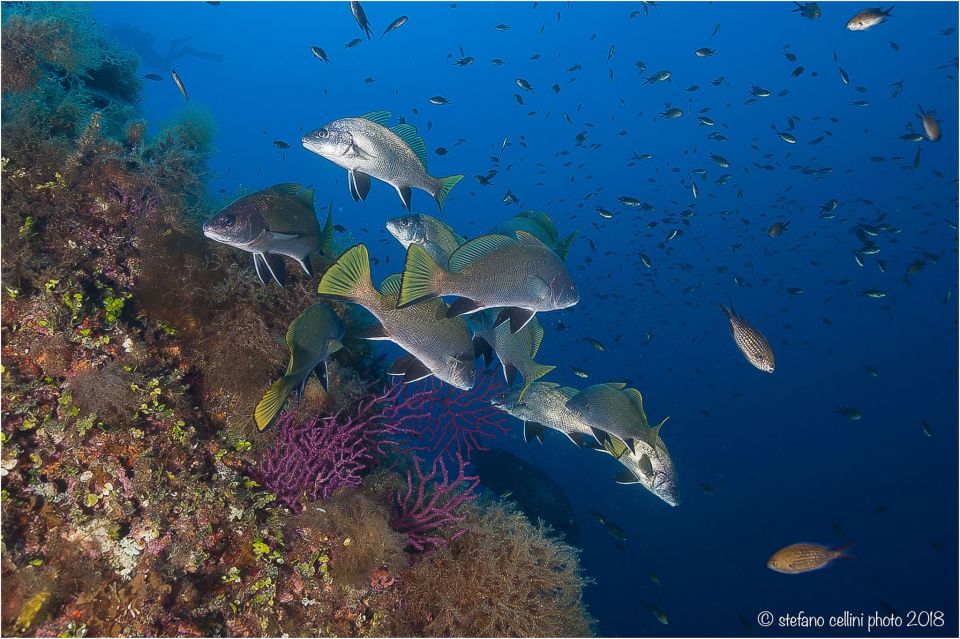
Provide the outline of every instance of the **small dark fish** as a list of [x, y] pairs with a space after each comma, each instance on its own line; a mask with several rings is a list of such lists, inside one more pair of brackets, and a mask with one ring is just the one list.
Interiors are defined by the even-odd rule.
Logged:
[[344, 45], [344, 48], [352, 48], [358, 45], [363, 41], [359, 38], [355, 38], [349, 42]]
[[325, 51], [321, 47], [315, 46], [311, 46], [310, 49], [313, 55], [318, 59], [325, 63], [329, 64], [330, 61]]
[[435, 149], [435, 153], [439, 156], [443, 156], [447, 154], [449, 150], [444, 147], [437, 147], [439, 148]]
[[289, 149], [290, 147], [287, 143], [281, 140], [274, 140], [273, 145], [278, 149], [282, 150]]
[[189, 101], [188, 95], [184, 84], [175, 67], [171, 71], [171, 76], [173, 80], [183, 96], [185, 101]]
[[351, 11], [358, 24], [363, 30], [369, 40], [372, 35], [370, 24], [367, 18], [364, 10], [360, 2], [356, 0], [351, 0], [350, 5]]
[[442, 96], [437, 95], [429, 98], [430, 103], [437, 105], [447, 105], [453, 103], [446, 98]]
[[162, 81], [163, 77], [159, 75], [154, 73], [149, 73], [142, 76], [143, 79], [154, 81]]
[[799, 12], [802, 17], [809, 19], [818, 19], [821, 15], [821, 10], [816, 1], [814, 2], [805, 3], [793, 2], [798, 7], [792, 10], [794, 12]]
[[408, 20], [408, 16], [401, 16], [396, 19], [390, 23], [381, 36], [381, 38], [390, 32], [404, 25]]
[[626, 541], [626, 534], [624, 530], [614, 523], [608, 520], [600, 513], [596, 511], [590, 511], [591, 516], [599, 523], [604, 526], [609, 534], [619, 541]]
[[526, 80], [522, 78], [517, 78], [515, 82], [517, 86], [524, 90], [532, 93], [535, 92], [533, 85]]

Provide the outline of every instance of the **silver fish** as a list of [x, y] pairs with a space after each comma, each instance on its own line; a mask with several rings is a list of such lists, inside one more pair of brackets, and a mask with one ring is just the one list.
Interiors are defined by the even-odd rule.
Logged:
[[359, 117], [338, 119], [304, 136], [302, 142], [304, 147], [348, 170], [348, 180], [350, 192], [355, 201], [366, 199], [370, 189], [370, 176], [375, 177], [395, 187], [407, 211], [411, 209], [412, 187], [426, 191], [434, 197], [441, 211], [445, 199], [453, 187], [462, 179], [463, 175], [436, 178], [427, 173], [427, 156], [425, 143], [411, 124], [403, 123], [387, 129], [391, 113], [377, 110]]
[[543, 339], [544, 333], [543, 327], [535, 317], [522, 329], [516, 333], [511, 333], [506, 323], [495, 326], [498, 309], [489, 309], [471, 317], [469, 324], [475, 333], [474, 344], [484, 355], [485, 361], [489, 366], [490, 350], [496, 354], [501, 363], [505, 380], [509, 387], [513, 385], [517, 371], [523, 377], [524, 383], [520, 393], [520, 401], [531, 384], [553, 370], [555, 366], [537, 364], [535, 358]]
[[[523, 421], [525, 442], [536, 439], [543, 443], [543, 429], [548, 428], [564, 433], [576, 446], [610, 453], [627, 469], [616, 478], [619, 483], [639, 483], [666, 503], [675, 506], [679, 503], [678, 483], [675, 469], [665, 446], [660, 438], [639, 441], [636, 445], [637, 453], [633, 452], [620, 440], [596, 428], [588, 421], [567, 407], [567, 402], [578, 393], [577, 389], [560, 386], [554, 383], [537, 381], [531, 384], [521, 403], [519, 389], [495, 395], [491, 401], [494, 406]], [[602, 440], [602, 444], [596, 440], [598, 434]]]
[[859, 12], [848, 21], [846, 28], [852, 31], [864, 31], [885, 22], [886, 18], [890, 16], [893, 6], [883, 11], [880, 7], [865, 9]]
[[205, 222], [202, 227], [204, 235], [213, 240], [254, 254], [255, 271], [263, 284], [272, 279], [282, 286], [285, 282], [285, 267], [281, 256], [285, 255], [298, 261], [308, 276], [314, 275], [309, 256], [313, 253], [325, 254], [330, 251], [333, 237], [332, 206], [328, 213], [324, 228], [319, 226], [313, 204], [314, 192], [312, 188], [302, 189], [300, 185], [284, 183], [240, 197]]
[[517, 239], [499, 235], [484, 235], [466, 242], [452, 254], [446, 267], [442, 267], [416, 244], [408, 246], [399, 302], [401, 308], [426, 300], [448, 295], [460, 298], [450, 306], [450, 317], [481, 311], [489, 308], [503, 307], [495, 324], [510, 320], [511, 332], [516, 333], [528, 323], [536, 312], [562, 309], [575, 305], [579, 300], [579, 293], [571, 275], [561, 260], [551, 249], [527, 232], [517, 231]]
[[387, 220], [386, 227], [393, 237], [399, 241], [405, 249], [412, 244], [416, 244], [422, 247], [438, 264], [446, 265], [451, 254], [466, 241], [463, 237], [456, 233], [449, 225], [434, 217], [423, 214], [413, 214]]
[[400, 291], [400, 274], [395, 274], [385, 279], [378, 291], [372, 284], [368, 251], [365, 245], [359, 244], [347, 250], [324, 274], [318, 286], [319, 296], [350, 302], [364, 307], [379, 321], [376, 325], [359, 332], [356, 336], [363, 339], [392, 341], [410, 354], [396, 361], [388, 374], [403, 377], [405, 384], [432, 376], [463, 390], [473, 388], [476, 376], [473, 343], [465, 322], [460, 317], [448, 318], [448, 306], [440, 299], [405, 308], [398, 308], [397, 301]]

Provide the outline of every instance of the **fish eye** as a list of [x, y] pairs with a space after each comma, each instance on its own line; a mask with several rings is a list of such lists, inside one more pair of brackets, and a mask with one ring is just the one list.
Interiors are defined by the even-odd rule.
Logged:
[[235, 224], [236, 220], [235, 216], [229, 214], [222, 217], [221, 221], [223, 225], [227, 227], [231, 227]]

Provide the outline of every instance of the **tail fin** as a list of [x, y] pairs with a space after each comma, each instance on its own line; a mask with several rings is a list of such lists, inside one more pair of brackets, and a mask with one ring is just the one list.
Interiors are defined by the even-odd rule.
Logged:
[[372, 294], [377, 294], [372, 284], [368, 252], [365, 244], [357, 244], [344, 252], [330, 268], [324, 273], [318, 286], [318, 295], [362, 304]]
[[555, 369], [555, 366], [543, 365], [534, 364], [533, 368], [524, 375], [524, 385], [518, 398], [518, 403], [522, 403], [525, 394], [533, 382], [539, 379]]
[[332, 216], [332, 201], [328, 207], [328, 213], [323, 227], [320, 234], [319, 252], [323, 255], [327, 255], [332, 250], [334, 226]]
[[441, 178], [438, 178], [439, 187], [438, 191], [434, 196], [437, 202], [440, 212], [443, 213], [443, 203], [451, 190], [464, 176], [460, 174]]
[[439, 293], [436, 289], [436, 281], [443, 270], [427, 252], [417, 244], [412, 244], [408, 247], [404, 271], [402, 277], [400, 294], [398, 299], [397, 308], [402, 308], [419, 302], [438, 297]]
[[728, 319], [732, 319], [735, 317], [735, 313], [731, 305], [726, 305], [722, 303], [719, 303], [719, 307], [724, 313]]
[[285, 376], [275, 382], [267, 391], [255, 408], [255, 419], [258, 429], [262, 431], [273, 424], [283, 407], [287, 399], [294, 389], [289, 377]]
[[888, 17], [892, 17], [891, 14], [892, 10], [894, 9], [895, 5], [891, 5], [887, 10], [883, 11], [882, 10], [882, 14]]
[[849, 550], [855, 545], [854, 542], [849, 542], [843, 545], [830, 549], [835, 554], [835, 558], [856, 559], [856, 557], [847, 553], [848, 549]]
[[566, 260], [570, 247], [579, 230], [575, 230], [559, 242], [557, 246], [557, 254], [562, 260]]

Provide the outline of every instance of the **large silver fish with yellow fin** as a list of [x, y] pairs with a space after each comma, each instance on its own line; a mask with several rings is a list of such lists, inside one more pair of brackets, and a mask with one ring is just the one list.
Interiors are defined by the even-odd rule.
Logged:
[[367, 309], [379, 322], [355, 336], [364, 339], [393, 341], [410, 355], [399, 358], [390, 370], [390, 375], [403, 377], [403, 381], [407, 383], [433, 376], [462, 390], [468, 390], [474, 386], [476, 373], [473, 341], [465, 322], [460, 317], [448, 317], [448, 305], [438, 299], [406, 308], [398, 308], [397, 301], [400, 291], [400, 274], [391, 275], [383, 281], [378, 291], [372, 284], [368, 251], [365, 245], [358, 244], [344, 252], [324, 274], [318, 286], [318, 295], [360, 305]]
[[451, 189], [462, 179], [463, 175], [435, 178], [428, 173], [426, 147], [424, 142], [412, 125], [403, 123], [387, 128], [391, 115], [388, 111], [374, 111], [358, 117], [335, 120], [303, 136], [302, 143], [305, 148], [347, 169], [350, 192], [355, 201], [366, 199], [370, 189], [370, 178], [374, 177], [395, 187], [405, 208], [411, 210], [412, 187], [424, 190], [434, 197], [440, 210]]
[[446, 267], [442, 266], [418, 245], [413, 244], [408, 247], [398, 306], [404, 307], [441, 296], [456, 296], [460, 298], [450, 306], [450, 316], [463, 315], [497, 307], [501, 308], [495, 326], [509, 320], [511, 332], [516, 333], [528, 323], [536, 312], [562, 309], [575, 305], [579, 300], [579, 293], [571, 275], [557, 254], [532, 235], [518, 230], [516, 239], [494, 234], [477, 237], [461, 245], [451, 256]]

